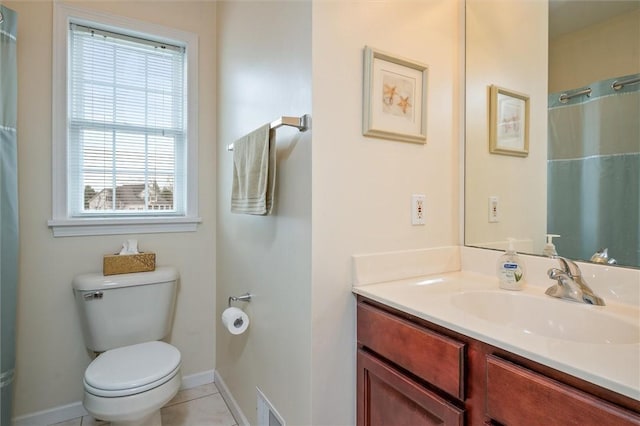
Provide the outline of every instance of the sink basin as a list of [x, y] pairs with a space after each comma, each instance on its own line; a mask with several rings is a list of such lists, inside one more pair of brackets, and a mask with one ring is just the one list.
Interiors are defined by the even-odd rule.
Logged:
[[474, 291], [454, 294], [452, 300], [453, 306], [480, 319], [512, 328], [530, 334], [572, 341], [599, 344], [640, 344], [640, 321], [638, 317], [626, 319], [612, 315], [606, 312], [607, 307], [599, 307], [588, 305], [583, 305], [573, 302], [521, 293], [494, 291]]

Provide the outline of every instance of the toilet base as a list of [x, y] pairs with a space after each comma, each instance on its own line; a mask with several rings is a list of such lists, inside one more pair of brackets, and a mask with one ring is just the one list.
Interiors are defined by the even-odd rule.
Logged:
[[95, 418], [110, 422], [112, 426], [161, 426], [160, 409], [176, 395], [181, 385], [181, 375], [179, 370], [169, 381], [158, 387], [142, 393], [123, 397], [108, 398], [96, 396], [86, 392], [84, 397], [83, 404], [88, 413]]
[[160, 410], [157, 410], [148, 417], [147, 418], [134, 421], [110, 422], [111, 426], [162, 426], [161, 414]]

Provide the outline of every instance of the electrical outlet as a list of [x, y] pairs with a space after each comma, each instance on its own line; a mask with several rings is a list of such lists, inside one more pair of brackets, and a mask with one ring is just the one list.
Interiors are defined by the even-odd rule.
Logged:
[[424, 225], [426, 221], [425, 218], [426, 214], [425, 209], [425, 194], [413, 194], [411, 198], [411, 221], [412, 225]]
[[488, 223], [496, 223], [500, 221], [499, 198], [496, 196], [490, 196], [488, 200]]

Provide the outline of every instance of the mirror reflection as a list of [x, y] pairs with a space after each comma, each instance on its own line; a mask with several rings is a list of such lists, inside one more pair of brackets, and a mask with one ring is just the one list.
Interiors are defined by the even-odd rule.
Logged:
[[[530, 2], [466, 0], [466, 89], [465, 244], [478, 247], [504, 249], [508, 237], [515, 238], [517, 251], [533, 254], [558, 254], [568, 258], [639, 267], [640, 261], [640, 1], [594, 1], [558, 0]], [[530, 97], [529, 117], [512, 117], [503, 124], [512, 130], [529, 126], [529, 153], [525, 156], [502, 155], [489, 152], [489, 126], [496, 117], [490, 116], [489, 94], [492, 84]], [[551, 246], [547, 234], [556, 235]]]

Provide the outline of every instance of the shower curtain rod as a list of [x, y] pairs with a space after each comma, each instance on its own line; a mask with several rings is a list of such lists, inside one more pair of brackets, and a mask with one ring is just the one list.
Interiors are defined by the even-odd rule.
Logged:
[[[592, 92], [592, 88], [586, 88], [570, 94], [564, 93], [560, 95], [559, 100], [562, 103], [566, 103], [572, 98], [585, 95], [589, 97]], [[611, 84], [611, 88], [616, 91], [621, 90], [624, 86], [634, 84], [640, 83], [640, 77], [636, 77], [626, 80], [619, 81], [617, 80]]]
[[568, 100], [578, 96], [587, 95], [585, 96], [590, 96], [592, 90], [591, 88], [587, 88], [571, 94], [568, 94], [564, 93], [560, 95], [559, 100], [562, 104], [568, 102]]
[[640, 83], [640, 78], [632, 78], [632, 79], [621, 81], [616, 81], [610, 86], [616, 91], [621, 89], [626, 85], [636, 84]]

